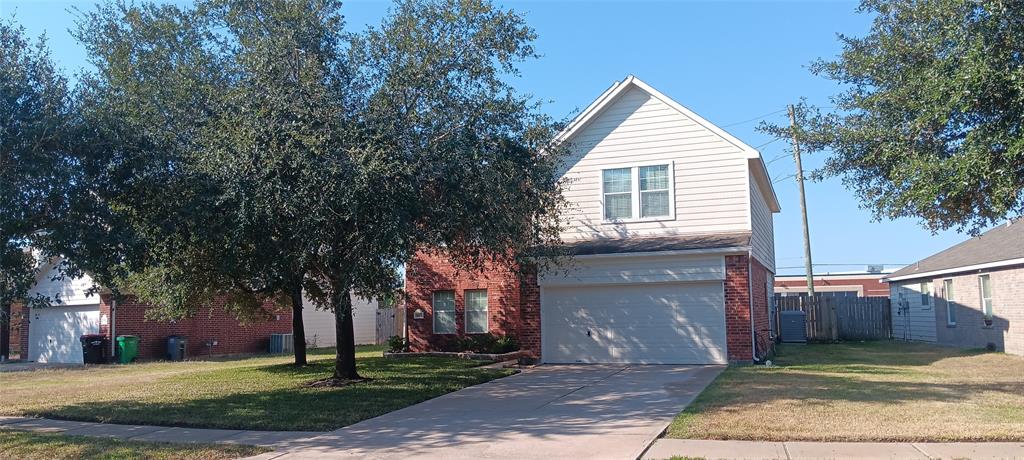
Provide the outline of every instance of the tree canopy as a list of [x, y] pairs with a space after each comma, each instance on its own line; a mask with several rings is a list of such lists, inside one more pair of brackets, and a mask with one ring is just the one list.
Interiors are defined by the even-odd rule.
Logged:
[[111, 3], [85, 15], [76, 36], [86, 45], [97, 71], [84, 77], [80, 98], [82, 116], [96, 147], [81, 155], [95, 173], [84, 180], [110, 209], [111, 228], [129, 227], [135, 243], [125, 283], [135, 292], [166, 307], [160, 310], [184, 316], [209, 296], [229, 294], [241, 312], [258, 310], [260, 300], [284, 296], [299, 308], [303, 292], [316, 306], [334, 311], [339, 337], [335, 380], [356, 379], [350, 293], [371, 297], [390, 294], [397, 285], [397, 268], [420, 250], [442, 250], [464, 267], [472, 267], [497, 258], [511, 263], [530, 250], [557, 243], [561, 194], [554, 172], [560, 149], [547, 145], [554, 128], [530, 97], [518, 93], [506, 80], [522, 60], [533, 57], [533, 33], [521, 16], [482, 0], [399, 1], [381, 25], [355, 34], [343, 33], [341, 3], [333, 0], [202, 0], [193, 6]]
[[864, 0], [858, 10], [874, 16], [871, 30], [863, 37], [839, 36], [844, 49], [837, 59], [815, 61], [810, 70], [842, 85], [843, 91], [833, 97], [834, 110], [801, 106], [799, 136], [809, 149], [831, 151], [817, 177], [840, 176], [877, 218], [914, 217], [933, 231], [951, 229], [974, 231], [1024, 212], [1024, 11], [1018, 2], [999, 0]]
[[45, 45], [45, 38], [34, 41], [26, 37], [24, 29], [6, 20], [0, 20], [0, 358], [9, 356], [10, 305], [17, 300], [32, 304], [44, 304], [49, 300], [27, 295], [34, 284], [38, 261], [47, 254], [39, 243], [48, 237], [48, 224], [67, 205], [64, 198], [68, 172], [67, 135], [71, 125], [67, 82], [55, 69]]

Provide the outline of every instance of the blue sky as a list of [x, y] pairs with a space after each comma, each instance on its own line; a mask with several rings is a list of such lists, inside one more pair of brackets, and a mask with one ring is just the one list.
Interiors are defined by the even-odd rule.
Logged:
[[[754, 147], [772, 140], [756, 132], [757, 118], [776, 111], [767, 120], [784, 122], [784, 106], [805, 96], [811, 103], [827, 105], [828, 97], [838, 89], [832, 82], [810, 75], [805, 66], [817, 57], [832, 57], [840, 50], [835, 34], [861, 35], [867, 31], [871, 18], [855, 12], [856, 1], [755, 2], [507, 1], [501, 3], [524, 14], [540, 36], [535, 45], [542, 58], [522, 65], [523, 76], [515, 81], [518, 88], [548, 102], [544, 110], [561, 119], [583, 108], [614, 82], [631, 73]], [[863, 269], [866, 264], [907, 264], [968, 238], [952, 231], [933, 235], [913, 220], [875, 222], [838, 180], [806, 184], [815, 272]], [[89, 10], [95, 2], [0, 0], [0, 16], [13, 17], [34, 36], [46, 32], [55, 59], [69, 74], [86, 64], [85, 51], [66, 31], [75, 24], [71, 6]], [[775, 217], [777, 263], [780, 273], [803, 273], [801, 224], [796, 183], [790, 178], [795, 168], [782, 140], [761, 147], [784, 211]], [[388, 10], [389, 1], [346, 1], [347, 28], [355, 30], [378, 22]], [[820, 155], [805, 157], [804, 166], [809, 169], [821, 163]]]

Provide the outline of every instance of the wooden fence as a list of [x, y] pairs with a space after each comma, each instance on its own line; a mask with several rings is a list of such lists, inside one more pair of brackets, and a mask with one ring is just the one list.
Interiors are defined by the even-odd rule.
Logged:
[[388, 340], [391, 336], [404, 336], [405, 313], [405, 309], [400, 307], [392, 308], [378, 308], [376, 311], [376, 344], [386, 344]]
[[[884, 297], [828, 297], [816, 296], [812, 298], [806, 297], [786, 297], [776, 298], [776, 324], [780, 324], [781, 312], [798, 310], [806, 312], [806, 332], [808, 341], [828, 341], [836, 338], [844, 340], [859, 340], [888, 339], [892, 337], [892, 319], [889, 299]], [[832, 313], [834, 309], [834, 321]]]

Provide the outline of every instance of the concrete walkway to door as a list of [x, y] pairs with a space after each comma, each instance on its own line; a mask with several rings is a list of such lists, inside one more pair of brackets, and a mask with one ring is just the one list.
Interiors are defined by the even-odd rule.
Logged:
[[303, 458], [369, 458], [376, 459], [433, 458], [600, 459], [635, 459], [656, 439], [678, 413], [688, 404], [723, 370], [725, 366], [690, 366], [561, 365], [537, 367], [516, 375], [468, 388], [294, 444], [285, 450], [260, 456], [264, 458], [296, 459]]

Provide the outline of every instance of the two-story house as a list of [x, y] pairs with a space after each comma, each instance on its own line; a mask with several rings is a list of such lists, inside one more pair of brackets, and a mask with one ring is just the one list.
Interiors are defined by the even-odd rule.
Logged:
[[561, 236], [573, 256], [568, 268], [523, 278], [504, 267], [490, 267], [482, 273], [457, 273], [443, 257], [420, 255], [407, 264], [407, 330], [412, 351], [436, 350], [453, 337], [488, 332], [499, 335], [514, 335], [535, 360], [548, 363], [607, 363], [706, 364], [762, 358], [770, 345], [771, 323], [769, 305], [775, 271], [773, 214], [781, 210], [760, 153], [631, 75], [605, 91], [558, 136], [571, 150], [564, 163], [565, 195], [571, 205], [564, 218], [568, 225]]

